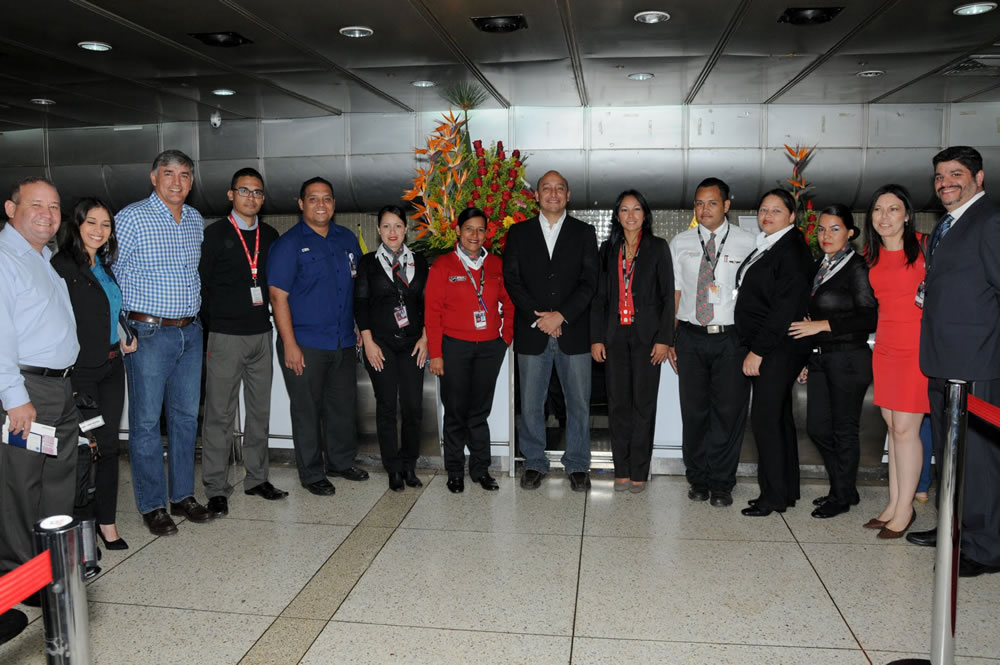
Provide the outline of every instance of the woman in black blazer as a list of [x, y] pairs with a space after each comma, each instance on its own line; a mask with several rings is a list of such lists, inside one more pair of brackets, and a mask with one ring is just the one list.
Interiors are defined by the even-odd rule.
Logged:
[[627, 190], [619, 195], [615, 205], [609, 239], [601, 246], [598, 291], [591, 306], [591, 353], [595, 361], [603, 363], [607, 360], [606, 371], [610, 431], [615, 472], [615, 490], [643, 491], [648, 477], [652, 452], [661, 364], [666, 360], [673, 337], [674, 303], [674, 277], [669, 247], [666, 241], [653, 235], [651, 211], [643, 195], [635, 190]]
[[807, 370], [808, 397], [807, 408], [807, 431], [823, 457], [830, 481], [830, 494], [814, 500], [813, 517], [822, 519], [848, 512], [850, 507], [859, 503], [856, 480], [860, 454], [859, 433], [860, 416], [866, 391], [872, 380], [872, 353], [866, 341], [877, 324], [877, 303], [868, 278], [868, 268], [865, 259], [852, 248], [850, 240], [858, 234], [850, 209], [839, 203], [821, 210], [817, 231], [820, 246], [825, 255], [816, 265], [807, 318], [790, 324], [789, 335], [796, 339], [806, 339], [813, 347]]
[[806, 361], [809, 349], [803, 342], [788, 339], [787, 332], [791, 322], [804, 319], [808, 304], [813, 261], [803, 236], [795, 226], [795, 201], [786, 190], [776, 189], [764, 194], [758, 206], [758, 221], [762, 231], [756, 238], [756, 247], [739, 268], [736, 281], [738, 292], [735, 308], [735, 323], [741, 342], [748, 350], [743, 365], [744, 374], [752, 381], [751, 426], [759, 454], [758, 475], [760, 494], [742, 513], [747, 516], [767, 516], [773, 511], [783, 512], [799, 498], [799, 478], [797, 438], [792, 412], [791, 388]]
[[[355, 283], [355, 320], [362, 336], [366, 368], [371, 379], [376, 399], [376, 424], [382, 462], [389, 475], [389, 487], [394, 491], [403, 491], [404, 484], [418, 488], [423, 485], [415, 473], [422, 417], [423, 370], [427, 357], [427, 339], [424, 327], [424, 290], [427, 282], [428, 264], [422, 255], [411, 251], [404, 243], [407, 227], [405, 214], [398, 206], [382, 207], [378, 214], [377, 227], [381, 242], [377, 250], [364, 255], [359, 261]], [[401, 436], [397, 438], [396, 409], [397, 395], [402, 419]]]
[[[127, 542], [119, 536], [116, 525], [118, 470], [119, 429], [124, 402], [125, 374], [122, 353], [135, 351], [137, 343], [135, 339], [127, 346], [118, 338], [118, 323], [121, 306], [121, 292], [109, 267], [117, 257], [117, 243], [114, 218], [108, 205], [96, 198], [83, 198], [76, 205], [69, 223], [65, 225], [57, 253], [52, 259], [52, 267], [66, 281], [76, 321], [80, 350], [71, 378], [73, 392], [95, 400], [104, 424], [93, 431], [97, 444], [95, 495], [93, 503], [84, 511], [96, 520], [98, 534], [108, 549], [127, 549]], [[86, 418], [96, 415], [84, 412]]]

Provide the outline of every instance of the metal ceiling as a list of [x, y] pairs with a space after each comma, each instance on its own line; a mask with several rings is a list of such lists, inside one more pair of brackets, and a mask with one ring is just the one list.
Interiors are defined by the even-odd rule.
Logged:
[[[446, 109], [438, 91], [451, 81], [478, 81], [491, 94], [482, 108], [652, 106], [690, 104], [824, 104], [1000, 102], [1000, 69], [991, 67], [948, 73], [973, 55], [1000, 54], [1000, 10], [968, 18], [951, 13], [960, 0], [835, 0], [844, 9], [828, 24], [798, 27], [776, 21], [788, 6], [802, 6], [801, 0], [475, 0], [326, 0], [38, 0], [5, 4], [0, 39], [0, 130], [159, 123], [205, 120], [216, 109], [227, 119], [301, 118], [354, 113], [392, 113]], [[486, 34], [475, 30], [470, 16], [524, 14], [529, 29], [511, 34]], [[207, 47], [189, 34], [233, 30], [254, 42], [234, 48]], [[671, 14], [668, 22], [650, 25], [635, 23], [634, 13], [658, 8]], [[361, 24], [373, 28], [373, 37], [352, 40], [337, 33], [340, 27]], [[82, 40], [105, 41], [114, 47], [107, 54], [84, 51], [76, 46]], [[655, 74], [649, 81], [631, 81], [625, 75], [640, 71]], [[233, 97], [215, 97], [210, 91], [223, 86], [237, 91]], [[439, 86], [420, 90], [410, 84], [419, 79], [435, 81]], [[883, 77], [861, 79], [857, 71], [884, 70]], [[41, 97], [56, 101], [42, 108], [29, 101]]]

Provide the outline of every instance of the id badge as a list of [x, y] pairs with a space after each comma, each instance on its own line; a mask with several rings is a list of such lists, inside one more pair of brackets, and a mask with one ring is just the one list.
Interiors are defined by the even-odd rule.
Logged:
[[352, 279], [357, 277], [357, 267], [355, 259], [353, 253], [348, 252], [348, 259], [350, 267], [351, 275]]
[[621, 308], [619, 312], [621, 325], [631, 325], [633, 321], [634, 315], [634, 311], [627, 308]]
[[721, 305], [722, 301], [721, 289], [717, 283], [713, 281], [708, 286], [708, 293], [707, 300], [709, 304], [716, 305]]
[[255, 306], [260, 306], [264, 304], [264, 300], [262, 294], [262, 288], [258, 286], [255, 286], [250, 289], [252, 304]]
[[474, 325], [477, 330], [485, 330], [487, 327], [487, 313], [482, 310], [475, 310], [474, 313]]
[[398, 327], [403, 328], [409, 325], [408, 317], [407, 312], [405, 305], [400, 305], [394, 308], [394, 316]]
[[918, 308], [922, 309], [924, 304], [925, 292], [925, 282], [922, 281], [918, 286], [916, 292], [915, 300], [915, 304]]

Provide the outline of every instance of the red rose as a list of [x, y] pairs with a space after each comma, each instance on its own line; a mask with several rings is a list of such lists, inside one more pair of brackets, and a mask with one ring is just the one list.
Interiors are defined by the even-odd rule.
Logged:
[[813, 210], [813, 204], [811, 200], [808, 200], [806, 205], [806, 209], [809, 210]]
[[497, 154], [497, 158], [501, 160], [502, 160], [506, 159], [504, 151], [500, 150], [499, 150]]
[[485, 167], [479, 167], [477, 171], [478, 175], [483, 176], [487, 175], [488, 171]]
[[494, 195], [491, 193], [486, 195], [486, 201], [490, 203], [494, 202]]
[[512, 153], [512, 157], [515, 159], [519, 159], [520, 155], [520, 151], [517, 149], [515, 149]]
[[531, 199], [535, 198], [533, 193], [530, 189], [525, 188], [521, 190], [521, 194], [526, 197]]
[[813, 224], [809, 224], [806, 228], [806, 234], [808, 235], [812, 235], [815, 231], [815, 225]]
[[515, 178], [519, 175], [517, 169], [510, 169], [508, 173], [508, 174], [511, 179]]
[[487, 218], [491, 217], [494, 211], [494, 209], [490, 206], [483, 208], [483, 211], [485, 214]]
[[468, 202], [467, 200], [467, 208], [471, 208], [475, 207], [475, 204], [473, 200], [469, 200]]
[[505, 186], [512, 191], [515, 186], [515, 181], [512, 179], [510, 179], [506, 181]]
[[506, 201], [510, 200], [511, 196], [511, 195], [510, 191], [504, 191], [502, 194], [502, 198], [505, 202]]
[[490, 250], [492, 246], [492, 243], [490, 239], [486, 239], [483, 244], [484, 248], [488, 250]]
[[521, 161], [516, 159], [514, 163], [514, 166], [518, 168], [520, 168], [523, 164]]
[[503, 146], [502, 141], [498, 141], [497, 144], [497, 150], [499, 151], [503, 151]]
[[505, 249], [506, 242], [508, 237], [507, 234], [504, 234], [499, 241], [500, 243], [501, 250]]
[[476, 200], [480, 198], [480, 194], [478, 191], [474, 190], [471, 195], [473, 200]]
[[477, 150], [482, 148], [482, 141], [480, 140], [473, 140], [473, 145]]
[[495, 193], [499, 190], [499, 184], [495, 182], [493, 182], [490, 186], [490, 190]]
[[477, 148], [475, 151], [476, 156], [481, 158], [484, 157], [485, 151], [481, 148]]
[[476, 178], [475, 178], [473, 182], [476, 187], [482, 187], [483, 183], [482, 178], [478, 177]]
[[812, 213], [808, 215], [808, 221], [813, 224], [816, 220], [816, 214]]
[[501, 166], [501, 163], [499, 162], [494, 162], [492, 166], [494, 171], [499, 171]]
[[478, 161], [478, 165], [481, 167], [485, 167], [486, 166], [486, 162], [485, 158], [480, 158]]

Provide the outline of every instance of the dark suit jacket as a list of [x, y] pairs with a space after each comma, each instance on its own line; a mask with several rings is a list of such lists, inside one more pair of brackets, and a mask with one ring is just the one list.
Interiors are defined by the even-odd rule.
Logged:
[[544, 351], [549, 336], [532, 326], [537, 318], [533, 311], [559, 311], [566, 320], [558, 341], [560, 349], [567, 354], [590, 353], [590, 304], [597, 290], [598, 266], [596, 234], [592, 226], [568, 215], [560, 231], [550, 260], [538, 216], [509, 227], [503, 261], [504, 283], [515, 307], [514, 328], [514, 348], [517, 353], [537, 355]]
[[1000, 379], [1000, 208], [985, 195], [972, 205], [937, 246], [930, 260], [921, 326], [920, 349], [920, 367], [926, 376], [947, 379], [951, 378], [972, 381]]
[[[675, 295], [673, 267], [668, 243], [662, 238], [644, 235], [641, 240], [633, 280], [633, 302], [635, 309], [634, 322], [640, 341], [646, 344], [658, 343], [672, 345]], [[600, 251], [600, 275], [597, 294], [592, 304], [591, 315], [591, 342], [609, 344], [619, 328], [619, 274], [621, 255], [621, 243], [611, 248], [606, 241]]]
[[[51, 263], [56, 272], [66, 281], [77, 325], [77, 332], [80, 349], [76, 364], [82, 367], [100, 367], [107, 361], [111, 335], [110, 303], [102, 287], [88, 266], [81, 266], [71, 257], [69, 252], [59, 252], [52, 258]], [[105, 267], [108, 275], [114, 280], [113, 274]]]
[[427, 262], [420, 252], [414, 252], [414, 274], [408, 288], [403, 293], [403, 301], [406, 308], [409, 325], [400, 330], [396, 322], [394, 312], [399, 303], [399, 294], [394, 283], [388, 276], [375, 252], [370, 252], [359, 259], [354, 297], [355, 317], [359, 330], [371, 330], [376, 337], [392, 337], [397, 334], [418, 338], [422, 335], [424, 324], [424, 294], [429, 270]]
[[[808, 310], [812, 321], [828, 320], [832, 330], [807, 338], [814, 344], [866, 342], [870, 333], [875, 331], [877, 323], [877, 302], [868, 278], [868, 268], [862, 255], [855, 253], [841, 269], [829, 279], [824, 281], [810, 299]], [[813, 272], [820, 266], [818, 262]]]
[[[802, 320], [806, 314], [810, 296], [813, 259], [802, 235], [797, 229], [792, 229], [781, 238], [758, 260], [748, 268], [741, 266], [742, 279], [735, 307], [735, 324], [742, 344], [758, 355], [763, 356], [779, 350], [793, 352], [808, 351], [808, 341], [795, 340], [787, 335], [790, 322]], [[753, 253], [745, 260], [744, 265], [755, 257]]]

